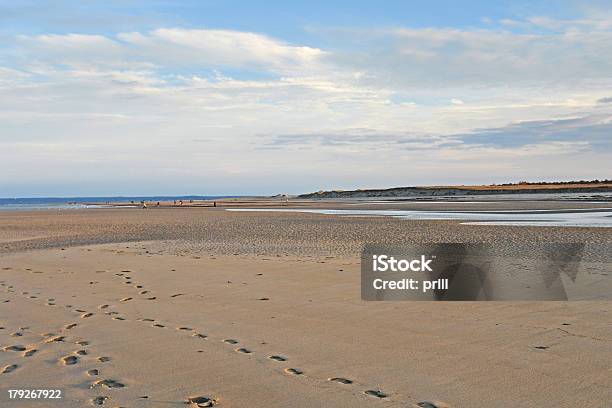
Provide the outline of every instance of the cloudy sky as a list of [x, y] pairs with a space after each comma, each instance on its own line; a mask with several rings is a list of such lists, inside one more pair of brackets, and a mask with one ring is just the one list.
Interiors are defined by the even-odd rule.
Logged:
[[266, 194], [310, 192], [318, 189], [602, 178], [612, 177], [612, 8], [609, 1], [365, 1], [254, 2], [250, 1], [0, 1], [0, 197], [25, 196], [191, 194]]

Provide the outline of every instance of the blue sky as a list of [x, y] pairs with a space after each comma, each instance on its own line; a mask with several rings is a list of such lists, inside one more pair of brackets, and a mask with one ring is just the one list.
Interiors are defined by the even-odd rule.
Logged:
[[521, 180], [603, 178], [611, 176], [612, 13], [605, 1], [462, 1], [369, 2], [339, 1], [280, 2], [202, 1], [9, 2], [0, 0], [0, 163], [0, 196], [155, 194], [259, 194], [292, 193], [332, 188], [383, 187], [402, 185], [491, 183]]
[[262, 31], [294, 41], [303, 40], [303, 28], [314, 25], [355, 27], [359, 26], [370, 27], [396, 25], [408, 25], [414, 27], [465, 27], [482, 26], [484, 17], [496, 20], [544, 15], [559, 18], [571, 17], [583, 8], [579, 2], [521, 1], [482, 1], [458, 2], [449, 0], [389, 1], [382, 2], [362, 1], [269, 1], [265, 2], [233, 1], [112, 1], [98, 2], [47, 1], [2, 1], [3, 15], [3, 31], [14, 32], [43, 33], [49, 31], [69, 33], [80, 27], [108, 33], [117, 30], [146, 30], [158, 27], [160, 23], [195, 28], [203, 25], [213, 28], [228, 28], [246, 31]]

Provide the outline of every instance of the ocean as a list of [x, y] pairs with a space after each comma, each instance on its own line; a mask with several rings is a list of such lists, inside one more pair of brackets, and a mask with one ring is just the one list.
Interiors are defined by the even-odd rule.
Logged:
[[104, 203], [108, 202], [115, 203], [128, 203], [132, 201], [136, 203], [143, 201], [151, 202], [181, 200], [185, 201], [194, 200], [209, 200], [227, 198], [237, 198], [241, 196], [203, 196], [191, 195], [189, 196], [111, 196], [87, 197], [48, 197], [26, 198], [0, 198], [0, 211], [5, 210], [45, 210], [52, 209], [63, 210], [89, 208], [103, 208], [107, 206], [103, 205], [91, 205], [88, 203]]

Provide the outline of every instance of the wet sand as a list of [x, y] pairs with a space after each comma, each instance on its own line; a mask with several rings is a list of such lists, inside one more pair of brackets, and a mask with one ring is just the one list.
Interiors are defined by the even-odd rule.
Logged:
[[0, 355], [1, 402], [6, 402], [6, 388], [61, 388], [65, 394], [61, 402], [36, 403], [42, 406], [79, 407], [100, 404], [111, 407], [173, 407], [191, 401], [223, 407], [417, 406], [488, 407], [603, 407], [611, 400], [610, 359], [612, 355], [609, 302], [434, 303], [426, 302], [364, 302], [360, 300], [359, 252], [365, 242], [486, 242], [510, 245], [514, 242], [537, 241], [612, 243], [612, 232], [599, 228], [510, 227], [461, 225], [458, 221], [414, 221], [379, 218], [345, 218], [313, 214], [231, 213], [219, 208], [128, 209], [20, 212], [0, 212]]

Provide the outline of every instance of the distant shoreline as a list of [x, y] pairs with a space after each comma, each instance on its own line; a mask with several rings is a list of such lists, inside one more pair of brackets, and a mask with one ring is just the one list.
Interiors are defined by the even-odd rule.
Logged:
[[430, 196], [457, 196], [480, 195], [513, 194], [544, 194], [567, 193], [599, 193], [612, 192], [612, 182], [601, 183], [586, 182], [584, 183], [526, 183], [499, 185], [457, 186], [433, 186], [411, 187], [398, 187], [383, 189], [332, 190], [328, 191], [321, 191], [298, 195], [297, 198], [305, 199], [330, 198], [352, 198], [375, 197], [407, 197]]

